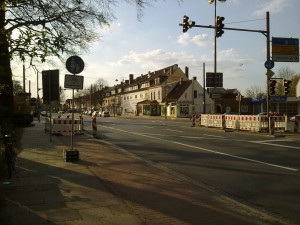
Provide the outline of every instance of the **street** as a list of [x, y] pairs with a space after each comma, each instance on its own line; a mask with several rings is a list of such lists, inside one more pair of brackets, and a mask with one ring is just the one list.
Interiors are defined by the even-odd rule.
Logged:
[[[254, 134], [250, 132], [225, 132], [219, 129], [199, 127], [193, 128], [189, 120], [181, 121], [154, 119], [126, 119], [117, 117], [103, 118], [99, 117], [97, 120], [98, 138], [105, 141], [123, 150], [135, 155], [156, 167], [188, 180], [197, 185], [222, 194], [237, 202], [255, 209], [266, 212], [271, 216], [276, 215], [286, 220], [296, 224], [300, 223], [300, 211], [299, 207], [300, 197], [299, 161], [300, 139], [296, 136], [288, 136], [275, 138], [266, 134]], [[84, 117], [86, 132], [91, 134], [90, 117]]]

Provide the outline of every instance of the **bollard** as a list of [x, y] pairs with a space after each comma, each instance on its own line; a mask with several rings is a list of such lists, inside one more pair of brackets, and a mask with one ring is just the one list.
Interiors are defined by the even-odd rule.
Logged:
[[96, 116], [93, 116], [92, 119], [92, 123], [93, 135], [94, 139], [97, 135], [97, 129]]
[[271, 116], [269, 118], [270, 127], [270, 131], [269, 132], [272, 136], [274, 134], [275, 130], [275, 117]]
[[220, 116], [222, 117], [222, 122], [221, 129], [224, 129], [222, 130], [226, 129], [226, 122], [225, 115]]
[[295, 116], [294, 128], [294, 132], [298, 132], [299, 128], [300, 120], [300, 116]]
[[83, 121], [83, 116], [84, 115], [80, 114], [81, 127], [81, 131], [85, 131], [84, 130], [83, 124], [84, 126]]

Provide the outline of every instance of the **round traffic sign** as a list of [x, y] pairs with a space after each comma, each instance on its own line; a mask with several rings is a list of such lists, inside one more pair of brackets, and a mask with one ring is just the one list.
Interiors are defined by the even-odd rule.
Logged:
[[74, 74], [78, 74], [82, 72], [84, 68], [84, 61], [78, 56], [72, 56], [68, 58], [66, 62], [66, 68], [70, 73]]
[[274, 61], [272, 60], [267, 60], [264, 65], [265, 65], [265, 68], [269, 70], [273, 68], [274, 66]]

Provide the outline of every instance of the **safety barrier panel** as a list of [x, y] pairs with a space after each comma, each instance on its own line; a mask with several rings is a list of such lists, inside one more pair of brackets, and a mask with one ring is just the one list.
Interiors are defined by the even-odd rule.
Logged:
[[223, 118], [221, 118], [225, 116], [221, 115], [209, 115], [208, 120], [208, 127], [218, 127], [222, 128], [223, 122]]
[[206, 114], [202, 114], [200, 120], [200, 126], [204, 126], [208, 127], [208, 123], [209, 125], [208, 120], [210, 115]]
[[[227, 129], [246, 130], [258, 132], [267, 132], [269, 129], [269, 125], [268, 116], [246, 115], [221, 115], [205, 114], [201, 114], [201, 120], [200, 125], [210, 127], [219, 127], [223, 129]], [[285, 131], [287, 128], [287, 116], [273, 116], [272, 119], [274, 128], [271, 128], [275, 131]]]
[[[51, 133], [54, 134], [62, 134], [67, 133], [71, 134], [72, 132], [72, 119], [54, 118], [56, 119], [51, 119]], [[82, 121], [79, 119], [74, 119], [74, 125], [73, 130], [74, 134], [78, 134], [82, 133]], [[48, 118], [45, 124], [45, 131], [50, 132], [50, 119]]]

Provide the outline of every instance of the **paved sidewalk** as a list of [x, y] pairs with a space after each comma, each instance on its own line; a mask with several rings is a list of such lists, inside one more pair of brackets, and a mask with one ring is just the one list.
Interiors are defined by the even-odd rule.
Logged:
[[62, 151], [65, 148], [55, 136], [52, 137], [53, 141], [50, 143], [49, 135], [44, 133], [43, 124], [35, 123], [36, 126], [25, 128], [21, 141], [23, 149], [22, 153], [18, 155], [17, 167], [12, 179], [8, 180], [1, 180], [0, 193], [0, 225], [40, 225], [47, 224], [98, 225], [118, 225], [122, 224], [135, 225], [139, 225], [144, 224], [121, 199], [115, 196], [80, 160], [78, 163], [67, 163], [62, 160]]
[[1, 180], [0, 193], [0, 225], [37, 225], [48, 224], [69, 225], [139, 225], [143, 224], [154, 225], [170, 224], [175, 225], [193, 224], [214, 225], [244, 225], [275, 224], [274, 220], [268, 217], [212, 192], [200, 187], [161, 168], [157, 168], [148, 163], [113, 146], [86, 135], [80, 135], [74, 136], [74, 145], [80, 152], [80, 161], [75, 163], [64, 162], [62, 158], [63, 149], [70, 145], [71, 136], [52, 136], [52, 142], [49, 141], [49, 134], [44, 133], [43, 123], [36, 123], [33, 127], [25, 128], [22, 140], [23, 152], [18, 156], [17, 167], [9, 184], [5, 180]]

